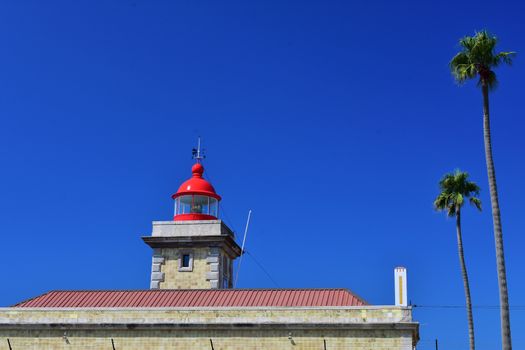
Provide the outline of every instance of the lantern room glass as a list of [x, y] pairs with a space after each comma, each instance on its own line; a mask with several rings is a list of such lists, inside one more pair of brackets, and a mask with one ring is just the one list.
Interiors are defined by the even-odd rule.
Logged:
[[199, 214], [210, 215], [218, 218], [218, 200], [215, 198], [203, 195], [183, 195], [176, 198], [175, 203], [175, 215], [190, 214]]

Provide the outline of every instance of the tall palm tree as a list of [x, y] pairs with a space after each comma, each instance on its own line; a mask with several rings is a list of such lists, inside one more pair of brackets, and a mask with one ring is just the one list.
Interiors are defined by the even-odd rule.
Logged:
[[495, 47], [497, 43], [497, 38], [486, 31], [480, 31], [471, 37], [467, 36], [460, 40], [461, 51], [451, 60], [450, 65], [453, 74], [458, 82], [462, 83], [470, 79], [479, 78], [478, 84], [481, 88], [483, 99], [483, 124], [486, 164], [488, 176], [493, 220], [499, 289], [502, 344], [503, 350], [512, 350], [511, 340], [510, 317], [504, 251], [500, 211], [492, 149], [489, 110], [489, 91], [496, 87], [497, 83], [496, 75], [493, 69], [503, 63], [511, 65], [515, 52], [495, 52]]
[[458, 253], [461, 269], [464, 287], [466, 302], [469, 333], [470, 350], [475, 350], [474, 326], [470, 290], [468, 276], [464, 256], [461, 225], [461, 209], [466, 199], [469, 199], [470, 203], [481, 211], [481, 200], [477, 197], [479, 194], [479, 188], [475, 183], [468, 180], [468, 173], [457, 170], [453, 173], [449, 173], [444, 176], [439, 183], [440, 193], [434, 201], [434, 209], [441, 211], [446, 211], [448, 216], [456, 218], [456, 225]]

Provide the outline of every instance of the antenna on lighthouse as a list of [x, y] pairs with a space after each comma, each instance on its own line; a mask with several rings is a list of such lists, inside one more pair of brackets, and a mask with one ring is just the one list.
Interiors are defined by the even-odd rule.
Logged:
[[241, 249], [241, 255], [239, 261], [238, 267], [237, 268], [237, 272], [233, 286], [235, 288], [237, 284], [239, 276], [240, 269], [244, 252], [244, 248], [246, 240], [248, 229], [251, 217], [252, 210], [249, 210], [248, 215], [247, 221], [246, 225], [243, 239]]
[[195, 159], [199, 164], [205, 157], [205, 151], [203, 148], [201, 151], [201, 139], [199, 135], [198, 139], [198, 143], [197, 148], [193, 148], [192, 151], [192, 158]]

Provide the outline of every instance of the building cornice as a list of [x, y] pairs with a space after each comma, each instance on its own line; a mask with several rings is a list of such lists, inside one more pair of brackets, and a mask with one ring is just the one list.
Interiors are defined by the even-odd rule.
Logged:
[[207, 247], [218, 247], [223, 249], [228, 252], [229, 255], [235, 258], [241, 255], [241, 248], [235, 241], [231, 235], [218, 235], [214, 236], [189, 236], [177, 237], [155, 236], [143, 236], [142, 240], [152, 248], [184, 248]]
[[25, 329], [59, 329], [63, 330], [68, 329], [91, 330], [110, 329], [180, 329], [194, 330], [211, 329], [215, 330], [226, 329], [292, 329], [296, 330], [321, 329], [336, 329], [345, 330], [349, 329], [372, 330], [410, 330], [417, 331], [420, 323], [414, 322], [364, 323], [290, 323], [283, 322], [253, 323], [178, 323], [174, 322], [128, 323], [119, 323], [59, 322], [55, 323], [35, 322], [12, 322], [8, 323], [0, 323], [0, 329], [9, 329], [14, 330]]

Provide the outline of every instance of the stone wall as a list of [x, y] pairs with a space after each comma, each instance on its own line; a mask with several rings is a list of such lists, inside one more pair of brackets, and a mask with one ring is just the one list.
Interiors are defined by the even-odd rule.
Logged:
[[96, 325], [111, 324], [181, 324], [190, 325], [197, 324], [220, 325], [243, 324], [270, 324], [274, 323], [293, 324], [346, 324], [351, 325], [412, 323], [411, 307], [381, 306], [352, 306], [350, 307], [245, 307], [231, 308], [227, 307], [219, 308], [196, 307], [192, 308], [0, 308], [0, 328], [18, 324], [48, 325], [53, 323], [74, 325], [81, 324], [92, 324]]
[[[241, 249], [235, 241], [233, 232], [220, 220], [210, 220], [208, 221], [167, 221], [153, 222], [152, 236], [143, 237], [144, 241], [153, 248], [152, 264], [150, 289], [205, 289], [228, 288], [233, 287], [233, 260], [241, 254]], [[191, 268], [181, 268], [180, 259], [183, 254], [191, 255]]]
[[[220, 283], [223, 278], [227, 278], [227, 287], [232, 287], [231, 279], [233, 268], [230, 257], [227, 256], [225, 252], [218, 248], [214, 247], [208, 248], [156, 248], [152, 257], [151, 289], [214, 289], [224, 287], [224, 283]], [[189, 254], [191, 258], [190, 261], [190, 267], [181, 269], [180, 264], [180, 259], [183, 254]], [[225, 276], [224, 265], [226, 265], [227, 270]]]
[[284, 329], [262, 330], [223, 330], [219, 331], [207, 330], [198, 331], [194, 330], [101, 330], [91, 331], [69, 330], [55, 330], [33, 330], [9, 332], [0, 331], [0, 349], [8, 349], [7, 338], [13, 350], [26, 349], [68, 350], [79, 349], [111, 349], [142, 350], [161, 350], [165, 349], [190, 350], [277, 350], [281, 349], [298, 350], [337, 350], [341, 349], [364, 350], [412, 350], [412, 336], [409, 331], [377, 330], [302, 330]]
[[[184, 249], [184, 250], [173, 248], [161, 248], [163, 249], [158, 249], [165, 262], [160, 265], [160, 270], [163, 276], [163, 280], [159, 285], [159, 289], [210, 289], [210, 281], [205, 278], [210, 270], [210, 266], [207, 261], [208, 253], [208, 249], [204, 248]], [[188, 253], [192, 254], [191, 271], [179, 271], [179, 260], [182, 253]]]
[[410, 308], [383, 306], [367, 306], [361, 307], [299, 308], [160, 308], [130, 309], [108, 308], [90, 309], [0, 308], [0, 350], [37, 349], [114, 349], [141, 350], [164, 349], [193, 350], [197, 349], [230, 350], [270, 350], [279, 349], [302, 350], [325, 349], [384, 350], [411, 350], [418, 338], [418, 324], [412, 321]]

